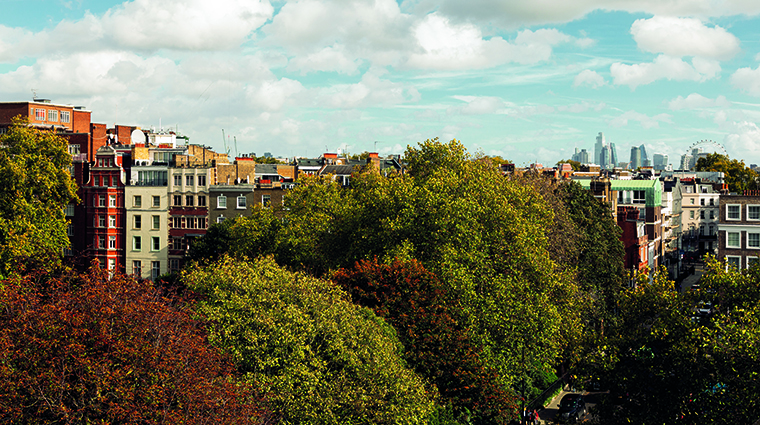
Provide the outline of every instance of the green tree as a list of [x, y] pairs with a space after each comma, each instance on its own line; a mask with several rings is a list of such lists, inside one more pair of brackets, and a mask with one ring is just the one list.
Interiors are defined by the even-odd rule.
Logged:
[[474, 412], [471, 423], [495, 424], [508, 422], [516, 408], [516, 400], [510, 393], [496, 385], [495, 372], [484, 365], [481, 349], [473, 343], [466, 331], [455, 319], [456, 314], [447, 302], [446, 289], [435, 275], [428, 271], [416, 260], [403, 261], [395, 260], [389, 264], [382, 264], [376, 259], [359, 261], [352, 269], [339, 269], [331, 278], [350, 294], [354, 302], [372, 309], [394, 327], [404, 347], [404, 357], [419, 375], [433, 382], [439, 391], [442, 406], [451, 405], [458, 416], [464, 416], [468, 412]]
[[[760, 405], [760, 388], [757, 384], [760, 354], [760, 269], [737, 270], [712, 258], [707, 261], [700, 290], [681, 294], [673, 290], [673, 282], [667, 280], [665, 270], [657, 273], [650, 283], [644, 275], [636, 288], [623, 291], [618, 304], [620, 317], [606, 332], [597, 345], [591, 374], [600, 378], [614, 396], [603, 401], [598, 412], [599, 423], [666, 424], [721, 424], [754, 423]], [[696, 309], [709, 301], [715, 307], [711, 313], [701, 313]]]
[[31, 260], [47, 264], [60, 263], [62, 250], [69, 245], [64, 209], [67, 204], [77, 201], [76, 186], [69, 173], [71, 160], [66, 141], [51, 132], [32, 128], [24, 121], [16, 118], [6, 134], [0, 136], [0, 277], [6, 277], [21, 263]]
[[574, 172], [575, 171], [579, 171], [581, 167], [581, 163], [579, 162], [568, 159], [566, 160], [560, 160], [557, 164], [558, 168], [561, 164], [566, 163], [570, 164]]
[[505, 178], [490, 160], [471, 156], [460, 142], [455, 140], [447, 143], [429, 140], [407, 150], [408, 173], [384, 177], [371, 167], [353, 174], [351, 188], [346, 189], [327, 178], [305, 178], [287, 195], [281, 228], [275, 238], [273, 252], [278, 263], [319, 276], [328, 275], [333, 270], [353, 267], [357, 260], [378, 258], [383, 262], [415, 259], [439, 278], [446, 291], [447, 302], [455, 307], [456, 321], [465, 329], [470, 339], [482, 354], [483, 367], [495, 371], [494, 382], [504, 390], [521, 393], [530, 376], [552, 372], [563, 350], [583, 333], [582, 306], [583, 298], [573, 268], [559, 267], [552, 253], [551, 227], [558, 219], [546, 199], [535, 187]]
[[696, 171], [716, 171], [724, 173], [724, 178], [730, 192], [737, 193], [741, 193], [745, 190], [753, 190], [758, 188], [758, 175], [741, 161], [735, 159], [731, 159], [727, 156], [715, 152], [704, 157], [699, 158], [695, 167]]
[[248, 261], [225, 256], [215, 263], [204, 266], [196, 265], [183, 273], [183, 279], [190, 287], [206, 297], [199, 305], [201, 313], [213, 320], [216, 325], [210, 332], [211, 341], [231, 354], [248, 382], [260, 388], [272, 409], [288, 424], [393, 424], [424, 423], [433, 407], [422, 380], [408, 368], [402, 358], [403, 349], [393, 329], [370, 310], [350, 303], [346, 293], [332, 283], [281, 269], [269, 258]]
[[180, 300], [160, 297], [148, 281], [139, 282], [119, 274], [114, 275], [94, 267], [88, 274], [58, 277], [39, 272], [6, 280], [0, 286], [0, 383], [0, 422], [14, 424], [163, 423], [172, 424], [205, 424], [210, 423], [241, 424], [262, 423], [264, 411], [256, 406], [257, 400], [250, 386], [232, 383], [235, 372], [230, 360], [207, 343], [204, 323], [192, 318], [193, 312]]

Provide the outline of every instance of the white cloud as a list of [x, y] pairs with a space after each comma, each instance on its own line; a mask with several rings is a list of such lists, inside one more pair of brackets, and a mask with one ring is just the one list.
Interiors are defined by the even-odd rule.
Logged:
[[102, 23], [103, 32], [114, 39], [119, 46], [148, 50], [164, 48], [191, 50], [211, 50], [237, 47], [254, 30], [258, 28], [271, 18], [274, 10], [268, 0], [218, 0], [211, 2], [204, 0], [164, 0], [160, 2], [149, 0], [133, 0], [110, 10], [103, 16]]
[[731, 103], [725, 97], [721, 95], [714, 99], [710, 99], [696, 93], [692, 93], [685, 98], [681, 96], [671, 100], [668, 104], [669, 109], [673, 110], [692, 109], [698, 109], [718, 107], [726, 108], [731, 106]]
[[644, 13], [650, 15], [699, 17], [703, 18], [740, 15], [755, 15], [760, 13], [760, 3], [753, 0], [725, 0], [721, 1], [705, 0], [585, 0], [566, 1], [546, 0], [522, 1], [484, 0], [472, 0], [465, 2], [458, 0], [405, 0], [405, 8], [421, 14], [436, 10], [458, 22], [472, 22], [485, 23], [503, 28], [514, 29], [530, 25], [539, 25], [569, 22], [580, 18], [595, 10], [612, 11], [623, 11], [633, 13]]
[[485, 39], [479, 27], [472, 24], [455, 24], [441, 14], [431, 13], [414, 27], [414, 36], [420, 49], [410, 55], [406, 65], [413, 68], [446, 70], [465, 69], [483, 69], [510, 62], [530, 64], [548, 60], [551, 56], [553, 46], [561, 43], [572, 42], [573, 38], [554, 29], [526, 30], [520, 31], [512, 43], [500, 37]]
[[605, 80], [601, 75], [594, 71], [586, 69], [581, 72], [574, 78], [573, 87], [578, 87], [584, 85], [588, 86], [595, 89], [603, 86], [607, 84]]
[[760, 66], [756, 69], [746, 68], [740, 68], [731, 76], [730, 81], [733, 86], [754, 96], [760, 96]]
[[419, 100], [419, 93], [412, 87], [408, 87], [403, 84], [381, 79], [382, 71], [378, 69], [372, 69], [363, 75], [360, 82], [353, 84], [341, 84], [315, 90], [315, 105], [346, 109], [364, 107], [375, 107], [415, 102]]
[[651, 117], [635, 111], [627, 111], [614, 119], [610, 120], [609, 125], [612, 127], [624, 127], [628, 125], [629, 121], [638, 121], [644, 129], [659, 128], [659, 122], [672, 123], [670, 115], [662, 113]]
[[559, 106], [556, 108], [560, 111], [574, 113], [583, 113], [589, 110], [593, 110], [596, 112], [603, 110], [607, 105], [603, 102], [593, 103], [585, 101], [573, 104], [566, 106]]
[[353, 75], [358, 72], [359, 60], [350, 58], [345, 51], [344, 47], [336, 45], [334, 46], [326, 47], [320, 51], [303, 56], [297, 56], [288, 64], [288, 69], [292, 71], [300, 71], [302, 75], [311, 72], [335, 72], [349, 75]]
[[720, 71], [720, 67], [716, 62], [699, 58], [694, 58], [691, 65], [681, 59], [660, 54], [653, 62], [629, 65], [620, 63], [611, 64], [610, 71], [615, 85], [628, 85], [632, 90], [641, 85], [645, 85], [661, 79], [680, 81], [694, 81], [701, 82], [716, 77]]
[[656, 16], [651, 18], [635, 20], [631, 28], [631, 33], [639, 48], [645, 51], [653, 53], [662, 53], [671, 57], [692, 56], [721, 60], [729, 59], [736, 55], [740, 50], [738, 38], [719, 26], [707, 27], [699, 19]]
[[287, 102], [293, 96], [305, 90], [300, 82], [286, 78], [279, 79], [281, 80], [265, 81], [258, 86], [252, 85], [247, 88], [247, 96], [250, 102], [259, 109], [263, 109], [269, 111], [279, 111]]
[[750, 157], [757, 158], [760, 156], [760, 129], [757, 124], [753, 122], [744, 121], [733, 123], [731, 131], [724, 139], [724, 144], [728, 151], [738, 153], [741, 155], [739, 159]]
[[454, 96], [454, 98], [467, 103], [464, 107], [449, 108], [449, 113], [460, 113], [466, 115], [483, 115], [496, 113], [508, 106], [514, 106], [512, 103], [508, 103], [497, 97], [465, 96]]

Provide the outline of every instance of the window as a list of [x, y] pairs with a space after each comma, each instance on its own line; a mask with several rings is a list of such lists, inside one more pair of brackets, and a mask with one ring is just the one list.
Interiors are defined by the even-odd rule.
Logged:
[[180, 175], [174, 175], [174, 185], [177, 186], [181, 186], [182, 182], [182, 176]]
[[109, 236], [109, 243], [108, 248], [111, 249], [116, 249], [116, 236]]
[[136, 251], [141, 251], [141, 236], [134, 236], [133, 239], [133, 250]]
[[141, 215], [135, 215], [133, 219], [133, 228], [136, 229], [141, 229]]
[[112, 215], [110, 216], [109, 217], [109, 227], [113, 228], [117, 227], [116, 224], [116, 216]]
[[186, 175], [185, 178], [185, 182], [187, 186], [193, 186], [194, 184], [194, 176], [192, 175]]
[[241, 196], [243, 195], [237, 197], [237, 209], [245, 209], [246, 207], [246, 200], [245, 196]]
[[706, 193], [708, 192], [707, 187], [703, 186], [699, 187], [701, 188], [701, 193]]
[[695, 213], [692, 209], [690, 212], [690, 218], [693, 219], [694, 219], [695, 215]]
[[760, 220], [760, 205], [748, 205], [747, 208], [747, 220]]
[[135, 195], [133, 198], [133, 206], [137, 208], [139, 208], [142, 206], [141, 199], [141, 195]]
[[173, 205], [176, 206], [181, 206], [182, 204], [182, 199], [181, 195], [174, 195], [173, 198]]
[[703, 210], [701, 211], [700, 212], [700, 219], [705, 219], [705, 211]]
[[645, 191], [641, 190], [634, 190], [633, 193], [633, 203], [645, 203]]
[[36, 110], [35, 108], [35, 119], [38, 121], [45, 121], [46, 111], [45, 109], [41, 109], [37, 108]]
[[97, 239], [97, 245], [99, 249], [105, 249], [105, 236], [98, 236]]
[[715, 218], [714, 216], [714, 212], [712, 209], [710, 212], [710, 219], [714, 219]]
[[116, 200], [116, 196], [114, 195], [109, 195], [109, 206], [112, 207], [116, 207], [117, 205]]
[[186, 201], [185, 204], [187, 206], [193, 206], [194, 202], [194, 196], [192, 195], [186, 195], [185, 200]]
[[152, 199], [152, 206], [158, 208], [160, 207], [160, 197], [158, 196], [153, 196]]
[[108, 270], [114, 270], [116, 265], [116, 260], [113, 258], [109, 258], [108, 261]]
[[199, 195], [198, 198], [198, 206], [203, 207], [207, 206], [206, 205], [206, 197], [202, 195]]
[[57, 122], [58, 120], [58, 111], [56, 110], [48, 110], [48, 120], [53, 122]]
[[226, 218], [222, 215], [221, 215], [217, 217], [217, 221], [215, 222], [220, 223], [221, 223], [225, 221]]
[[705, 200], [706, 199], [702, 198], [700, 200], [700, 205], [703, 206], [705, 205]]
[[712, 206], [714, 206], [714, 198], [711, 198], [709, 201], [709, 205]]
[[160, 237], [151, 237], [151, 250], [154, 251], [160, 251]]
[[133, 275], [138, 276], [142, 276], [142, 272], [141, 261], [139, 260], [134, 260], [133, 263]]
[[271, 203], [271, 195], [267, 194], [266, 195], [262, 195], [262, 206], [266, 208], [270, 207]]
[[734, 267], [732, 268], [738, 269], [740, 268], [741, 258], [740, 256], [726, 256], [727, 269], [729, 267]]
[[160, 216], [157, 215], [153, 215], [152, 218], [152, 228], [153, 230], [157, 230], [160, 229]]
[[704, 229], [705, 229], [704, 225], [700, 225], [699, 230], [699, 234], [700, 236], [704, 236]]
[[715, 234], [715, 226], [711, 224], [709, 227], [709, 231], [708, 235], [710, 236], [714, 236]]
[[756, 256], [747, 256], [747, 268], [750, 268], [760, 264], [760, 257]]
[[740, 248], [740, 233], [738, 232], [727, 232], [726, 247], [736, 248]]
[[747, 246], [750, 248], [760, 248], [760, 233], [747, 233]]
[[171, 271], [179, 271], [180, 269], [180, 260], [176, 259], [170, 259], [169, 262]]
[[186, 226], [188, 229], [192, 229], [196, 228], [195, 223], [196, 225], [196, 218], [194, 217], [187, 217], [186, 220]]
[[172, 217], [172, 227], [176, 229], [182, 228], [182, 218], [180, 217]]
[[172, 249], [175, 250], [183, 250], [183, 241], [181, 237], [173, 237], [172, 240]]
[[99, 206], [101, 207], [105, 207], [106, 205], [105, 197], [104, 195], [100, 195], [99, 198]]
[[98, 220], [98, 227], [105, 227], [106, 225], [106, 223], [105, 216], [97, 216]]
[[156, 279], [159, 277], [160, 273], [160, 261], [152, 261], [151, 264], [151, 277], [152, 279]]
[[63, 123], [70, 123], [70, 111], [61, 111], [60, 115], [62, 124]]
[[222, 209], [226, 209], [227, 199], [225, 196], [218, 196], [217, 199], [217, 208]]
[[205, 187], [206, 185], [206, 176], [200, 175], [198, 177], [198, 186], [202, 186]]
[[70, 236], [74, 236], [74, 227], [72, 224], [68, 224], [67, 227], [67, 235]]
[[733, 204], [735, 205], [726, 205], [726, 219], [729, 220], [740, 220], [740, 205]]
[[690, 200], [690, 204], [694, 205], [695, 203], [695, 202], [694, 198], [691, 198]]
[[79, 144], [69, 144], [68, 146], [68, 150], [70, 154], [75, 155], [79, 155], [81, 152], [81, 148]]

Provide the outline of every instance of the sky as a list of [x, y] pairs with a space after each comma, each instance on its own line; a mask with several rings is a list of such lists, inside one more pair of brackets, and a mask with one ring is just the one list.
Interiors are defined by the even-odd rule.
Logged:
[[[720, 144], [731, 157], [760, 165], [760, 3], [756, 0], [355, 0], [160, 0], [0, 0], [0, 102], [31, 101], [34, 96], [91, 109], [93, 122], [172, 129], [221, 153], [316, 157], [326, 152], [398, 154], [426, 139], [459, 140], [474, 154], [498, 155], [521, 166], [536, 162], [548, 165], [570, 158], [576, 148], [592, 151], [599, 131], [616, 146], [619, 159], [627, 162], [631, 146], [645, 145], [649, 154], [667, 154], [675, 167], [689, 147], [704, 140]], [[715, 144], [704, 142], [705, 150], [712, 151]]]

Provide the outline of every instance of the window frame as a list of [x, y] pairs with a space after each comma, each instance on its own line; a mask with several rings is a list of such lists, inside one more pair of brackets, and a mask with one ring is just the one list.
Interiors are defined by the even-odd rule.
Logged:
[[109, 250], [113, 250], [117, 249], [116, 244], [116, 236], [114, 235], [109, 235], [108, 238], [108, 248]]
[[151, 222], [151, 230], [160, 230], [160, 215], [152, 215]]
[[140, 214], [135, 214], [133, 217], [133, 229], [141, 229], [141, 222], [142, 222]]
[[[236, 209], [246, 209], [247, 207], [247, 198], [243, 195], [239, 195], [241, 196], [236, 197]], [[242, 207], [241, 204], [241, 200], [242, 202]]]
[[227, 197], [224, 195], [221, 195], [217, 196], [217, 209], [227, 209]]
[[135, 251], [140, 251], [142, 250], [141, 245], [142, 247], [141, 240], [141, 236], [137, 235], [136, 234], [133, 238], [132, 250]]
[[[747, 204], [746, 207], [746, 220], [749, 221], [760, 221], [760, 205], [756, 204]], [[752, 218], [752, 216], [750, 210], [751, 207], [757, 208], [757, 218]]]
[[[726, 221], [741, 221], [741, 204], [726, 204]], [[731, 217], [731, 210], [734, 206], [738, 215], [738, 217], [734, 218]]]
[[155, 195], [153, 196], [152, 197], [152, 208], [160, 208], [161, 206], [160, 200], [160, 196]]
[[[738, 232], [726, 231], [726, 240], [725, 244], [726, 248], [731, 248], [740, 249], [741, 247], [741, 232]], [[731, 244], [731, 235], [736, 235], [736, 243], [735, 245]]]
[[133, 198], [133, 207], [138, 208], [142, 208], [141, 195], [134, 195]]
[[[746, 232], [747, 244], [747, 249], [760, 249], [760, 233], [752, 232], [754, 233]], [[756, 243], [755, 245], [751, 245], [751, 236], [757, 237], [756, 238]]]
[[728, 270], [728, 266], [732, 266], [732, 260], [735, 260], [739, 263], [735, 265], [737, 270], [741, 269], [742, 264], [742, 257], [740, 256], [731, 255], [727, 255], [725, 256], [726, 266], [726, 270]]
[[160, 251], [160, 237], [158, 236], [152, 236], [151, 239], [151, 252], [156, 252]]
[[133, 275], [141, 277], [142, 275], [142, 267], [141, 260], [133, 260]]

